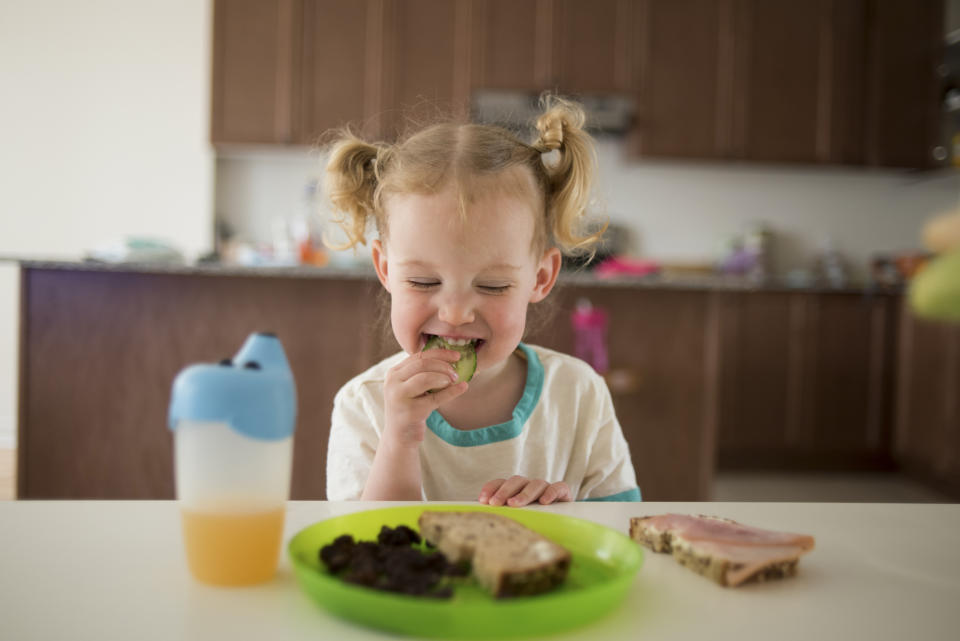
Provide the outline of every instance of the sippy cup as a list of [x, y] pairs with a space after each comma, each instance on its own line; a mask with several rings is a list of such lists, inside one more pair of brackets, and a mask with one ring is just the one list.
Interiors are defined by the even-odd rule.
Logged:
[[274, 334], [258, 333], [250, 335], [234, 358], [217, 364], [194, 364], [182, 370], [174, 380], [169, 415], [169, 427], [174, 434], [176, 492], [181, 511], [185, 547], [190, 570], [198, 581], [218, 585], [243, 585], [266, 581], [275, 574], [282, 537], [286, 502], [289, 493], [296, 408], [295, 384], [282, 346]]

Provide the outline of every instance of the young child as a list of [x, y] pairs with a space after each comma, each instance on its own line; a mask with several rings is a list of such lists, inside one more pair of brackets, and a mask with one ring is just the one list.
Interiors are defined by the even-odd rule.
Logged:
[[[522, 343], [528, 305], [543, 300], [554, 286], [561, 266], [561, 252], [589, 252], [601, 234], [579, 234], [595, 164], [592, 140], [583, 129], [584, 113], [577, 105], [555, 98], [544, 100], [545, 111], [537, 121], [539, 139], [530, 146], [499, 127], [449, 124], [431, 126], [395, 145], [369, 144], [347, 134], [332, 147], [325, 186], [351, 245], [365, 243], [368, 221], [373, 221], [379, 238], [372, 241], [372, 259], [380, 281], [391, 297], [391, 329], [403, 350], [349, 381], [335, 397], [327, 461], [327, 493], [330, 500], [473, 500], [492, 505], [518, 506], [576, 500], [641, 500], [629, 452], [604, 381], [583, 361], [551, 350]], [[433, 335], [456, 343], [473, 342], [478, 366], [470, 382], [459, 382], [452, 364], [461, 357], [458, 350], [437, 348], [421, 351]]]

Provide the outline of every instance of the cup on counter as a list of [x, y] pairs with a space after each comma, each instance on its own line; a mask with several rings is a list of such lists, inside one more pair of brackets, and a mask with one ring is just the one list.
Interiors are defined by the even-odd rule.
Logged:
[[265, 582], [274, 576], [281, 547], [286, 503], [290, 485], [296, 405], [296, 394], [292, 374], [280, 341], [270, 333], [251, 334], [235, 357], [213, 364], [194, 364], [181, 371], [174, 381], [168, 423], [174, 434], [176, 492], [181, 511], [185, 550], [190, 571], [198, 581], [215, 585], [244, 585]]

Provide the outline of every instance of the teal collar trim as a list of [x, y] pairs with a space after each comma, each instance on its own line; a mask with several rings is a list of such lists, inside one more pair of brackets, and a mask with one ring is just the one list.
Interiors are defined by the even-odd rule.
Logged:
[[584, 501], [593, 502], [642, 502], [641, 493], [638, 487], [633, 488], [619, 493], [604, 497], [588, 498]]
[[542, 391], [544, 376], [543, 366], [536, 353], [528, 346], [521, 343], [517, 346], [523, 353], [527, 362], [527, 376], [523, 394], [513, 411], [511, 420], [500, 424], [471, 430], [460, 430], [451, 426], [436, 410], [430, 414], [426, 422], [428, 428], [438, 437], [450, 445], [461, 447], [469, 447], [490, 444], [515, 438], [521, 434], [524, 425], [536, 406]]

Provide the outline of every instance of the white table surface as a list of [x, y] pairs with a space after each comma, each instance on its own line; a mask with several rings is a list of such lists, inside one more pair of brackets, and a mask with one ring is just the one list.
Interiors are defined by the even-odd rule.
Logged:
[[[720, 587], [676, 563], [671, 557], [645, 551], [644, 563], [623, 605], [598, 622], [551, 638], [562, 639], [779, 639], [837, 639], [904, 640], [960, 638], [960, 505], [745, 503], [571, 503], [538, 509], [589, 519], [627, 533], [629, 516], [675, 512], [716, 514], [761, 527], [808, 533], [816, 536], [816, 549], [801, 560], [796, 578], [732, 589]], [[334, 618], [299, 590], [284, 551], [276, 579], [260, 586], [241, 588], [210, 588], [192, 580], [185, 565], [177, 504], [164, 501], [13, 501], [0, 503], [0, 640], [60, 639], [296, 639], [386, 639], [395, 637]], [[283, 541], [311, 523], [339, 514], [399, 504], [367, 503], [290, 502]]]

